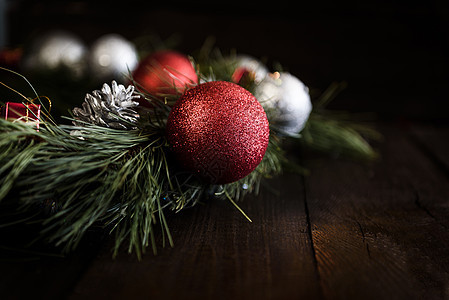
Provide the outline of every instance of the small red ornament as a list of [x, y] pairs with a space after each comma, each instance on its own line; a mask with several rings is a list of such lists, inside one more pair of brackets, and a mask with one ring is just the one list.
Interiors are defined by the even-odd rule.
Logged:
[[6, 120], [9, 120], [13, 122], [19, 121], [31, 124], [36, 126], [36, 129], [39, 129], [40, 115], [40, 111], [41, 105], [32, 103], [26, 104], [10, 102], [6, 102], [4, 107], [2, 107], [1, 111], [0, 116]]
[[232, 75], [231, 80], [235, 83], [240, 85], [241, 86], [246, 87], [250, 86], [251, 83], [255, 81], [255, 73], [252, 71], [244, 67], [238, 67], [234, 72]]
[[186, 91], [174, 105], [169, 115], [167, 123], [167, 137], [173, 152], [180, 163], [188, 170], [198, 175], [209, 183], [222, 184], [236, 181], [251, 173], [261, 161], [268, 145], [269, 137], [269, 123], [264, 110], [258, 101], [249, 91], [234, 83], [221, 81], [214, 81], [201, 84]]
[[198, 77], [192, 64], [188, 57], [180, 53], [173, 51], [160, 51], [151, 54], [142, 60], [136, 69], [133, 73], [133, 80], [138, 83], [137, 88], [139, 89], [143, 89], [153, 95], [164, 94], [172, 94], [183, 93], [185, 89], [198, 83]]

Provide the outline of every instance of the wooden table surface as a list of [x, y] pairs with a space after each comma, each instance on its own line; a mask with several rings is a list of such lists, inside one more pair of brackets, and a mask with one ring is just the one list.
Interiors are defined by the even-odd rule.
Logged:
[[159, 248], [157, 256], [147, 252], [141, 261], [124, 251], [114, 260], [111, 256], [111, 239], [97, 233], [92, 234], [81, 244], [80, 249], [65, 258], [55, 257], [18, 255], [13, 258], [3, 257], [0, 263], [0, 299], [7, 299], [449, 299], [449, 155], [449, 128], [426, 125], [407, 127], [384, 123], [380, 128], [386, 139], [379, 146], [382, 157], [380, 162], [368, 165], [350, 161], [303, 156], [304, 163], [312, 172], [308, 177], [286, 174], [266, 182], [259, 195], [246, 198], [239, 206], [254, 220], [251, 224], [227, 201], [213, 201], [169, 217], [169, 222], [176, 247]]

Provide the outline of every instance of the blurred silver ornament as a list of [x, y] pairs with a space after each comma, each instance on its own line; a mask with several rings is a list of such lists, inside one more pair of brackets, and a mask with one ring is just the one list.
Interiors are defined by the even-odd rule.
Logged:
[[130, 42], [121, 36], [116, 34], [109, 34], [101, 37], [95, 41], [91, 48], [89, 59], [89, 66], [92, 78], [103, 81], [114, 79], [121, 81], [125, 80], [128, 73], [133, 71], [137, 67], [138, 61], [138, 55], [135, 46]]
[[251, 56], [243, 54], [241, 54], [236, 56], [235, 60], [236, 66], [236, 72], [243, 71], [247, 71], [251, 73], [254, 77], [254, 79], [256, 83], [260, 82], [265, 79], [269, 72], [266, 66], [259, 60]]
[[67, 69], [74, 76], [79, 77], [83, 75], [86, 69], [86, 61], [88, 50], [84, 43], [79, 38], [74, 35], [64, 31], [54, 31], [46, 34], [46, 35], [36, 38], [28, 49], [25, 49], [25, 54], [21, 64], [26, 71], [51, 71], [62, 67]]
[[118, 129], [133, 129], [137, 128], [136, 124], [140, 116], [136, 110], [139, 104], [134, 99], [139, 98], [139, 96], [134, 93], [134, 86], [130, 85], [125, 89], [125, 86], [112, 81], [111, 87], [105, 83], [101, 90], [96, 90], [91, 93], [93, 94], [86, 94], [85, 100], [81, 108], [74, 108], [73, 112], [75, 119], [82, 122], [74, 122], [75, 125], [83, 126], [83, 122], [94, 124], [100, 126]]
[[267, 77], [256, 86], [254, 93], [255, 96], [266, 110], [272, 115], [271, 120], [284, 132], [288, 134], [298, 134], [305, 126], [312, 109], [312, 104], [310, 99], [309, 90], [298, 78], [286, 72], [275, 72]]

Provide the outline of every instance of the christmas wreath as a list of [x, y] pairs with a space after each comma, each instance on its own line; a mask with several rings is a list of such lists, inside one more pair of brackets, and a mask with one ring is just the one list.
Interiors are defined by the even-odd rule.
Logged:
[[164, 214], [166, 210], [181, 211], [209, 198], [227, 199], [238, 208], [236, 202], [249, 193], [257, 193], [261, 181], [280, 174], [287, 164], [292, 171], [305, 172], [302, 168], [287, 161], [283, 147], [285, 141], [293, 141], [316, 150], [350, 155], [371, 160], [378, 156], [365, 139], [379, 135], [371, 128], [350, 122], [339, 114], [332, 114], [324, 107], [342, 86], [333, 85], [312, 103], [307, 87], [294, 75], [284, 72], [270, 73], [264, 64], [252, 57], [236, 55], [225, 56], [209, 54], [190, 57], [174, 51], [157, 51], [144, 58], [131, 74], [128, 85], [119, 84], [115, 81], [87, 94], [81, 107], [74, 108], [67, 124], [57, 124], [50, 114], [48, 101], [36, 93], [30, 98], [23, 96], [23, 103], [4, 103], [0, 124], [0, 203], [15, 201], [22, 211], [39, 211], [42, 228], [40, 238], [72, 250], [91, 226], [100, 225], [115, 236], [114, 254], [126, 241], [129, 252], [135, 251], [139, 258], [149, 245], [156, 251], [155, 228], [162, 228], [163, 242], [173, 245], [167, 220]]

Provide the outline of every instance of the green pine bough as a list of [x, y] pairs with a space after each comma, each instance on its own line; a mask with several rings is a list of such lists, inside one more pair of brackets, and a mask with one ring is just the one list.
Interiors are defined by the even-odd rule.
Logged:
[[[141, 117], [138, 123], [130, 131], [101, 126], [69, 118], [73, 125], [57, 125], [49, 115], [42, 119], [38, 130], [24, 123], [0, 120], [0, 206], [9, 201], [16, 201], [20, 210], [33, 212], [46, 206], [52, 210], [38, 220], [42, 227], [39, 238], [62, 247], [67, 251], [74, 249], [91, 226], [101, 226], [115, 237], [114, 256], [122, 245], [127, 245], [128, 252], [135, 252], [139, 259], [149, 246], [156, 254], [157, 247], [155, 235], [162, 234], [162, 244], [174, 245], [164, 211], [169, 210], [178, 211], [194, 206], [207, 198], [227, 199], [238, 208], [236, 201], [243, 199], [246, 194], [258, 192], [261, 181], [280, 174], [288, 163], [282, 147], [284, 140], [295, 139], [304, 146], [329, 153], [336, 149], [343, 155], [373, 160], [378, 155], [367, 142], [364, 137], [377, 138], [379, 134], [370, 128], [346, 121], [323, 108], [334, 91], [329, 91], [316, 101], [317, 105], [301, 135], [286, 136], [277, 132], [274, 125], [271, 130], [268, 148], [262, 161], [252, 173], [237, 182], [219, 185], [206, 184], [191, 174], [178, 169], [171, 156], [169, 146], [165, 136], [165, 124], [174, 98], [163, 102], [149, 95], [142, 95], [153, 104], [151, 109]], [[217, 80], [231, 80], [233, 64], [220, 58], [214, 60], [209, 59], [196, 64], [199, 75]], [[247, 88], [254, 86], [254, 82], [250, 82]], [[270, 121], [270, 113], [267, 109], [267, 116]], [[121, 115], [111, 116], [120, 119]], [[304, 170], [298, 166], [296, 170]]]

